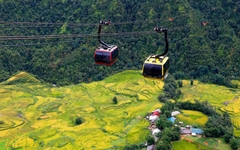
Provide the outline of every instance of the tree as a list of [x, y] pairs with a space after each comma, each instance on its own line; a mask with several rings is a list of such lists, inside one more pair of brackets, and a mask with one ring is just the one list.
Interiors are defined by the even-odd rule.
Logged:
[[178, 86], [179, 88], [183, 86], [183, 82], [181, 81], [182, 80], [178, 81]]
[[168, 127], [169, 128], [165, 128], [162, 132], [162, 138], [161, 138], [163, 141], [163, 137], [168, 136], [171, 142], [172, 141], [176, 141], [180, 139], [180, 132], [174, 131], [173, 132], [172, 128]]
[[171, 142], [169, 141], [171, 141], [171, 137], [170, 136], [166, 134], [162, 134], [161, 137], [161, 141]]
[[225, 136], [224, 134], [223, 138], [226, 143], [229, 143], [231, 138], [233, 137], [233, 135], [229, 133], [225, 133]]
[[192, 80], [190, 80], [190, 85], [193, 85], [194, 83], [194, 81]]
[[164, 94], [160, 94], [158, 97], [158, 100], [163, 103], [164, 103], [168, 100], [167, 96], [166, 98]]
[[82, 117], [77, 117], [75, 121], [75, 124], [78, 125], [82, 124], [84, 120]]
[[173, 141], [177, 141], [180, 140], [180, 132], [173, 131], [172, 134], [171, 140]]
[[180, 79], [184, 79], [185, 77], [185, 73], [180, 71], [176, 71], [178, 72], [175, 72], [175, 76], [176, 80]]
[[238, 148], [238, 142], [236, 138], [234, 137], [233, 136], [230, 140], [230, 145], [233, 150], [237, 150]]
[[171, 116], [171, 112], [168, 110], [167, 109], [164, 113], [166, 117], [166, 118], [170, 118]]
[[172, 111], [174, 108], [174, 103], [170, 101], [167, 101], [163, 107], [166, 107], [167, 110]]
[[132, 145], [128, 145], [124, 147], [124, 150], [141, 150], [141, 146], [134, 144]]
[[[142, 150], [145, 146], [145, 144], [143, 143], [139, 143], [141, 144], [134, 144], [126, 145], [124, 148], [124, 150]], [[118, 147], [117, 147], [113, 149], [118, 149]]]
[[168, 120], [167, 119], [166, 117], [162, 115], [158, 121], [157, 120], [156, 126], [161, 130], [163, 130], [165, 128], [172, 127], [172, 122]]
[[181, 130], [179, 126], [176, 127], [175, 128], [174, 126], [173, 131], [178, 132], [180, 133], [180, 129]]
[[151, 145], [155, 144], [155, 140], [154, 137], [150, 136], [149, 135], [146, 139], [147, 141], [147, 145]]
[[162, 141], [158, 142], [157, 147], [156, 145], [156, 150], [170, 150], [171, 148], [171, 143], [164, 140], [165, 141]]
[[177, 89], [176, 91], [175, 98], [178, 99], [182, 93], [181, 90]]
[[117, 104], [118, 102], [117, 97], [116, 99], [116, 95], [112, 100], [114, 104]]

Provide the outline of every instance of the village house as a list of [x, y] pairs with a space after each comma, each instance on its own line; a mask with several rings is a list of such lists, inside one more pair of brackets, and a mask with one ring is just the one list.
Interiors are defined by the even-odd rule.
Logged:
[[192, 133], [191, 130], [186, 128], [182, 127], [180, 131], [180, 134], [183, 135], [191, 134]]
[[178, 111], [174, 111], [171, 113], [172, 117], [176, 117], [175, 116], [181, 113]]
[[152, 135], [157, 136], [158, 133], [162, 131], [161, 130], [157, 128], [156, 128], [152, 130]]
[[156, 150], [155, 146], [156, 147], [155, 143], [154, 145], [151, 145], [147, 146], [147, 150]]
[[180, 130], [180, 134], [183, 135], [190, 135], [194, 136], [201, 135], [203, 133], [202, 129], [198, 128], [193, 128], [192, 126], [188, 125], [185, 126], [187, 127], [181, 127]]
[[150, 121], [152, 124], [158, 121], [160, 116], [161, 110], [159, 109], [154, 110], [152, 113], [151, 111], [151, 115], [148, 117], [147, 117]]

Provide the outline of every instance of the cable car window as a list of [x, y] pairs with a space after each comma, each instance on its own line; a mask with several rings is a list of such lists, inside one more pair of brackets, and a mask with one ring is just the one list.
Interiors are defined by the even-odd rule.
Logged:
[[103, 52], [97, 51], [95, 54], [95, 60], [101, 62], [110, 62], [110, 53], [108, 52]]
[[112, 51], [112, 58], [114, 59], [118, 57], [118, 48], [116, 48], [116, 49]]
[[146, 77], [147, 75], [151, 74], [151, 64], [144, 64], [143, 73]]
[[164, 67], [164, 75], [166, 71], [167, 71], [169, 67], [169, 59], [165, 62]]
[[162, 66], [160, 65], [149, 64], [145, 64], [144, 66], [144, 70], [143, 71], [144, 75], [149, 76], [156, 76], [161, 78], [162, 76]]
[[162, 76], [162, 66], [160, 65], [154, 65], [153, 68], [153, 76], [163, 77]]

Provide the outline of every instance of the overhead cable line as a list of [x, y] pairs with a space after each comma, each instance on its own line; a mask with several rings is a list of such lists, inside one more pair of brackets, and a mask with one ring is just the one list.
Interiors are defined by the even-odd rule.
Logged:
[[[27, 25], [25, 24], [30, 25], [59, 25], [76, 26], [98, 26], [98, 23], [83, 23], [71, 22], [67, 23], [69, 22], [55, 22], [57, 23], [51, 22], [14, 22], [4, 21], [0, 21], [0, 26], [1, 24], [4, 25]], [[131, 24], [147, 22], [158, 21], [162, 21], [166, 19], [167, 21], [170, 18], [174, 18], [176, 19], [182, 17], [188, 16], [188, 14], [184, 14], [182, 15], [177, 16], [173, 17], [175, 16], [170, 16], [169, 18], [161, 19], [160, 18], [156, 19], [138, 20], [133, 21], [117, 22], [111, 23], [111, 25], [120, 25]], [[31, 26], [25, 26], [28, 27], [33, 27]], [[33, 26], [36, 27], [40, 27], [38, 26]]]
[[[21, 22], [13, 21], [15, 22], [9, 21], [0, 21], [0, 25], [33, 25], [62, 25], [66, 24], [68, 26], [98, 26], [98, 23], [90, 23], [72, 22], [39, 22]], [[122, 25], [129, 24], [140, 23], [154, 21], [162, 21], [166, 19], [172, 18], [175, 19], [183, 17], [189, 16], [189, 13], [185, 13], [177, 16], [173, 16], [169, 15], [169, 18], [165, 18], [165, 19], [161, 18], [151, 19], [143, 20], [127, 21], [123, 22], [119, 22], [111, 23], [113, 25]], [[203, 10], [200, 11], [202, 12], [209, 11], [213, 11], [217, 10], [217, 7], [210, 7], [210, 8]], [[233, 12], [236, 12], [238, 8], [239, 10], [240, 8], [240, 6], [237, 7], [236, 6], [234, 10], [233, 8]], [[39, 26], [20, 26], [23, 27], [41, 27]], [[3, 28], [5, 26], [0, 26], [0, 28]]]
[[9, 25], [21, 25], [25, 24], [32, 25], [63, 25], [65, 24], [73, 26], [96, 26], [99, 24], [94, 23], [96, 24], [81, 23], [68, 23], [66, 22], [62, 23], [58, 23], [44, 22], [12, 22], [4, 21], [0, 21], [0, 24]]
[[[43, 39], [54, 39], [71, 38], [77, 38], [92, 37], [96, 37], [99, 35], [95, 34], [71, 34], [69, 35], [46, 35], [28, 36], [0, 36], [0, 41], [13, 40], [26, 40]], [[156, 33], [153, 31], [143, 31], [139, 32], [126, 32], [108, 33], [102, 33], [101, 36], [119, 36], [136, 35], [151, 34]], [[187, 25], [179, 27], [174, 27], [169, 29], [170, 32], [175, 30], [179, 30], [188, 26], [192, 26], [193, 24], [189, 25]], [[199, 22], [198, 24], [200, 24]]]
[[27, 26], [18, 25], [14, 26], [0, 26], [0, 28], [56, 28], [56, 26]]
[[[95, 37], [98, 35], [96, 34], [72, 34], [70, 35], [53, 35], [37, 36], [0, 36], [0, 41], [7, 40], [22, 40], [43, 39], [54, 39], [67, 38], [71, 38], [88, 37]], [[102, 36], [115, 36], [126, 35], [143, 34], [151, 34], [155, 32], [151, 31], [144, 31], [142, 32], [126, 32], [110, 33], [103, 33]]]
[[[29, 44], [19, 44], [5, 45], [0, 45], [2, 47], [15, 47], [26, 46], [30, 46], [45, 45], [53, 44], [68, 43], [73, 41], [71, 40], [66, 40], [66, 41], [52, 42], [37, 43]], [[77, 42], [81, 42], [84, 40], [81, 40]]]
[[[28, 46], [45, 45], [53, 44], [66, 43], [73, 42], [73, 40], [64, 40], [66, 41], [52, 42], [37, 43], [27, 44], [19, 44], [3, 45], [5, 44], [0, 45], [2, 47], [11, 47]], [[127, 34], [124, 32], [120, 34], [119, 33], [103, 34], [105, 36], [117, 36], [126, 37], [132, 35], [130, 36], [145, 34], [151, 34], [156, 32], [152, 31], [148, 31], [146, 32], [128, 32], [128, 34]], [[14, 36], [14, 40], [33, 40], [39, 39], [39, 37], [31, 38], [23, 38], [15, 37]], [[168, 31], [178, 30], [181, 28], [173, 28]], [[78, 42], [82, 42], [85, 40], [81, 39], [78, 39], [77, 43]], [[56, 35], [56, 37], [53, 36], [49, 39], [53, 39], [57, 37]], [[3, 39], [0, 38], [0, 41], [4, 41], [5, 39]], [[7, 40], [13, 40], [13, 39], [9, 38], [10, 39], [6, 39]], [[69, 36], [70, 39], [73, 36]], [[59, 38], [65, 38], [63, 37], [58, 37]], [[98, 35], [93, 35], [96, 36]], [[92, 36], [87, 36], [90, 37]], [[10, 35], [9, 37], [11, 37]], [[74, 37], [76, 37], [75, 35]], [[77, 40], [76, 38], [75, 40]]]
[[[65, 24], [69, 26], [98, 26], [98, 23], [90, 23], [72, 22], [27, 22], [9, 21], [0, 21], [0, 24], [7, 25], [21, 25], [25, 24], [32, 25], [63, 25]], [[184, 13], [186, 14], [183, 14], [176, 16], [169, 15], [169, 17], [164, 19], [162, 18], [151, 19], [143, 20], [127, 21], [123, 22], [119, 22], [111, 23], [113, 25], [120, 25], [129, 24], [140, 23], [154, 21], [160, 21], [171, 18], [177, 19], [178, 18], [189, 16], [189, 13]], [[201, 10], [201, 12], [211, 11], [215, 11], [218, 10], [217, 7], [210, 7], [207, 9]], [[240, 8], [240, 6], [233, 9], [233, 12], [236, 12], [238, 8], [239, 10]], [[30, 26], [25, 26], [28, 27]], [[35, 26], [38, 27], [40, 26]]]

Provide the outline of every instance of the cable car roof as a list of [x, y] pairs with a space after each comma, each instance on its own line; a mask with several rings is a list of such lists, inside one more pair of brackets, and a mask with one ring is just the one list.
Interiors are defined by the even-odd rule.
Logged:
[[102, 46], [102, 45], [98, 47], [97, 50], [98, 51], [109, 51], [110, 52], [118, 48], [116, 45], [112, 45], [108, 47]]
[[162, 65], [166, 63], [169, 58], [170, 57], [151, 57], [152, 55], [148, 57], [145, 61], [145, 63], [157, 64]]

